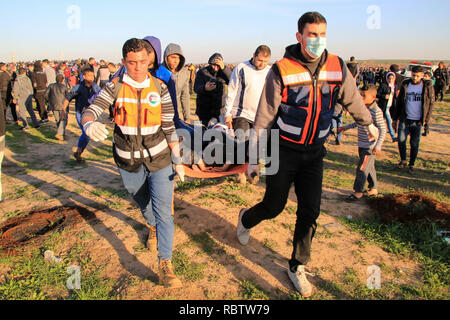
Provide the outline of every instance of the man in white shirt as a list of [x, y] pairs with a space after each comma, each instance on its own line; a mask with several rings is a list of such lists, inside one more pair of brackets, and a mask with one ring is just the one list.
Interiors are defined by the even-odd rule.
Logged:
[[248, 140], [249, 133], [249, 129], [253, 128], [253, 125], [260, 98], [265, 84], [266, 77], [270, 69], [268, 63], [271, 57], [271, 51], [269, 47], [261, 44], [256, 50], [251, 60], [240, 63], [233, 71], [228, 88], [228, 93], [225, 105], [225, 122], [228, 127], [236, 130], [240, 129], [247, 133], [245, 140]]
[[54, 69], [49, 65], [49, 62], [46, 58], [42, 63], [43, 70], [46, 75], [47, 79], [47, 87], [51, 84], [56, 83], [56, 73]]

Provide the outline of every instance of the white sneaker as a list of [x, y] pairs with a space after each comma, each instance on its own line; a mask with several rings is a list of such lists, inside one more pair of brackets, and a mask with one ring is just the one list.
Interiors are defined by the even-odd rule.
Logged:
[[243, 245], [247, 245], [249, 241], [250, 233], [250, 229], [245, 228], [242, 223], [242, 218], [243, 214], [247, 211], [247, 209], [243, 209], [240, 211], [239, 218], [237, 228], [237, 235], [239, 242]]
[[313, 276], [314, 274], [306, 272], [305, 270], [305, 266], [303, 265], [299, 265], [296, 272], [294, 274], [288, 267], [288, 275], [295, 287], [300, 293], [303, 297], [310, 297], [312, 294], [312, 287], [311, 283], [307, 280], [306, 275], [307, 274]]

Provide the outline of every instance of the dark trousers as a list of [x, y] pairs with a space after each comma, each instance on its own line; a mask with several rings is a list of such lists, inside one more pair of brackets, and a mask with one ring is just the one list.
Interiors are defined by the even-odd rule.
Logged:
[[400, 156], [402, 161], [406, 161], [407, 157], [407, 149], [406, 144], [408, 136], [410, 136], [410, 148], [411, 146], [410, 155], [410, 159], [409, 166], [414, 166], [419, 150], [419, 146], [422, 133], [422, 126], [419, 121], [409, 120], [404, 121], [406, 122], [400, 122], [398, 130], [398, 145]]
[[356, 170], [356, 175], [354, 183], [354, 191], [360, 193], [364, 193], [364, 187], [367, 180], [368, 183], [368, 189], [377, 189], [377, 179], [375, 165], [375, 157], [372, 153], [370, 149], [366, 148], [358, 148], [359, 154], [359, 161], [358, 166]]
[[1, 104], [2, 103], [4, 108], [4, 112], [5, 120], [6, 120], [7, 107], [9, 106], [11, 109], [11, 114], [15, 123], [16, 121], [17, 123], [18, 119], [16, 111], [16, 107], [14, 103], [13, 105], [12, 102], [7, 97], [7, 91], [2, 91], [1, 94], [2, 100]]
[[317, 226], [316, 221], [320, 213], [323, 173], [323, 159], [326, 153], [326, 148], [322, 145], [309, 147], [304, 151], [300, 152], [280, 146], [279, 167], [279, 171], [274, 175], [266, 177], [266, 190], [264, 198], [262, 202], [251, 208], [243, 215], [242, 222], [244, 227], [250, 229], [257, 225], [263, 220], [272, 219], [276, 217], [284, 210], [292, 184], [294, 184], [298, 204], [297, 211], [297, 219], [294, 232], [293, 249], [291, 260], [289, 262], [289, 266], [292, 272], [295, 272], [298, 265], [306, 265], [310, 258], [311, 245]]
[[[441, 101], [443, 101], [444, 96], [446, 87], [442, 84], [436, 84], [435, 87], [435, 101], [438, 101], [438, 99]], [[440, 95], [440, 99], [439, 98]]]
[[36, 101], [37, 107], [41, 120], [45, 120], [48, 119], [48, 116], [45, 104], [45, 95], [44, 97], [45, 91], [36, 91], [34, 97]]

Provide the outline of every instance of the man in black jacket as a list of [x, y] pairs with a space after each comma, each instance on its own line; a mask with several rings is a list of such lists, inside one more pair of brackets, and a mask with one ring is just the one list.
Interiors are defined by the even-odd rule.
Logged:
[[[4, 109], [4, 116], [6, 120], [6, 115], [7, 107], [9, 103], [7, 99], [7, 96], [8, 86], [11, 80], [11, 76], [10, 75], [7, 71], [7, 67], [5, 63], [0, 63], [0, 91], [1, 99], [0, 104], [2, 104]], [[15, 122], [17, 122], [17, 116], [15, 112], [12, 112], [12, 116], [13, 116]], [[15, 111], [15, 107], [14, 110]]]
[[435, 85], [435, 101], [437, 101], [440, 94], [440, 99], [441, 103], [443, 101], [443, 97], [447, 87], [448, 83], [448, 73], [447, 69], [443, 63], [444, 62], [440, 62], [439, 64], [439, 68], [434, 72], [434, 76], [436, 80]]
[[4, 108], [7, 109], [4, 107], [3, 100], [4, 102], [3, 96], [1, 90], [0, 93], [0, 202], [2, 202], [3, 201], [2, 196], [1, 173], [1, 166], [3, 159], [5, 147], [5, 142], [6, 126], [4, 112]]
[[43, 67], [40, 61], [36, 61], [34, 65], [34, 70], [31, 76], [31, 80], [33, 85], [34, 91], [34, 97], [36, 101], [37, 109], [39, 113], [41, 119], [41, 123], [49, 122], [48, 115], [45, 104], [45, 100], [44, 95], [47, 85], [48, 80], [46, 74], [43, 70]]
[[434, 98], [434, 91], [431, 81], [423, 81], [425, 68], [417, 66], [412, 69], [412, 74], [411, 79], [408, 79], [403, 82], [392, 117], [394, 121], [394, 127], [398, 124], [398, 145], [401, 161], [398, 166], [399, 170], [403, 168], [407, 165], [406, 156], [406, 141], [409, 134], [410, 136], [410, 143], [411, 149], [410, 153], [409, 172], [413, 174], [415, 161], [419, 151], [419, 145], [422, 132], [422, 128], [428, 124], [430, 120], [433, 108]]
[[221, 113], [221, 108], [224, 108], [226, 96], [225, 85], [228, 85], [232, 71], [224, 65], [223, 58], [219, 53], [215, 53], [210, 58], [208, 62], [210, 66], [200, 69], [197, 73], [194, 86], [194, 90], [197, 94], [196, 105], [197, 103], [196, 113], [203, 125], [207, 126], [209, 122], [212, 118], [216, 118], [218, 120]]

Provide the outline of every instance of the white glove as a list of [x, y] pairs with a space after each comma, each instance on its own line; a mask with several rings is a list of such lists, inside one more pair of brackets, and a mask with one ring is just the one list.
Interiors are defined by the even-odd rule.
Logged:
[[373, 124], [372, 124], [368, 126], [369, 137], [369, 141], [371, 142], [373, 141], [377, 141], [379, 136], [379, 131], [377, 127]]
[[249, 164], [247, 169], [247, 173], [249, 177], [253, 179], [258, 176], [259, 176], [259, 166], [255, 164]]
[[95, 122], [91, 121], [86, 123], [83, 127], [84, 130], [87, 136], [92, 139], [96, 142], [102, 141], [106, 139], [108, 135], [108, 131], [105, 126], [105, 125], [99, 122]]
[[176, 173], [179, 177], [182, 183], [183, 182], [185, 181], [185, 173], [184, 166], [181, 164], [177, 164], [179, 165], [175, 165], [175, 171]]

